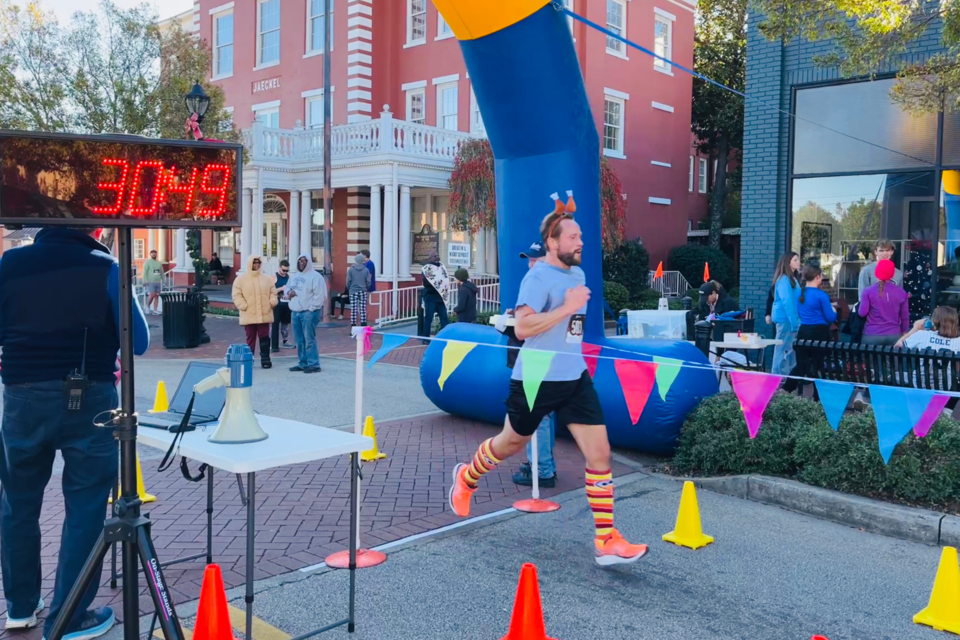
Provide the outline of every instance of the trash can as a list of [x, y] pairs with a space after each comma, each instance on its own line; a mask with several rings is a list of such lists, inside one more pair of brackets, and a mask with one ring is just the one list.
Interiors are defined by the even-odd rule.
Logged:
[[201, 342], [201, 320], [203, 312], [202, 294], [191, 292], [160, 293], [163, 306], [162, 316], [163, 338], [164, 347], [168, 349], [197, 348]]
[[713, 329], [713, 324], [709, 321], [698, 321], [694, 326], [695, 336], [695, 344], [697, 348], [709, 358], [710, 343], [712, 339]]

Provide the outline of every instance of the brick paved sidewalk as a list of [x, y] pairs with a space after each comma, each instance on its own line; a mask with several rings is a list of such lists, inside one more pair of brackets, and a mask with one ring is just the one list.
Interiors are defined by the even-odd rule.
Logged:
[[[455, 462], [468, 460], [482, 441], [498, 432], [496, 427], [439, 414], [378, 425], [378, 442], [387, 459], [363, 465], [361, 545], [370, 547], [454, 523], [460, 519], [448, 509], [446, 496]], [[259, 580], [322, 562], [328, 553], [345, 548], [349, 524], [349, 492], [348, 457], [286, 467], [258, 474], [256, 559], [255, 578]], [[205, 544], [205, 521], [206, 482], [193, 484], [183, 479], [177, 465], [163, 474], [156, 472], [156, 461], [149, 461], [143, 469], [146, 488], [159, 499], [145, 508], [154, 519], [153, 537], [162, 562], [203, 551]], [[214, 561], [221, 565], [227, 589], [241, 585], [245, 576], [245, 509], [240, 502], [235, 477], [221, 472], [215, 475]], [[522, 454], [511, 459], [481, 481], [471, 516], [504, 509], [530, 490], [521, 491], [510, 479], [523, 460]], [[62, 493], [52, 482], [46, 493], [42, 515], [43, 595], [50, 603], [62, 518]], [[555, 446], [559, 486], [542, 491], [544, 497], [583, 487], [584, 460], [572, 440], [560, 438]], [[198, 599], [204, 566], [202, 560], [170, 566], [164, 570], [175, 604]], [[109, 589], [108, 561], [95, 606], [112, 605], [119, 618], [122, 592]], [[40, 629], [23, 632], [2, 632], [0, 639], [40, 640]], [[141, 611], [152, 609], [149, 598], [141, 588]], [[615, 462], [614, 475], [623, 475], [631, 469]]]

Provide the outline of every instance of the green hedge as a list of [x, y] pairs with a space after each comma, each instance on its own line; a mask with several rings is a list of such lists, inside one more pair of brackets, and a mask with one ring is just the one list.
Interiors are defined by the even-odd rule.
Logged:
[[621, 310], [630, 308], [630, 297], [629, 292], [625, 286], [616, 282], [608, 281], [604, 283], [604, 299], [609, 305], [614, 314], [618, 317]]
[[700, 245], [693, 245], [689, 244], [675, 247], [671, 250], [668, 260], [669, 268], [680, 272], [692, 287], [698, 289], [703, 283], [704, 266], [708, 263], [711, 279], [718, 281], [729, 291], [737, 286], [733, 262], [727, 255], [720, 250]]
[[765, 412], [762, 426], [756, 438], [750, 440], [739, 403], [733, 393], [723, 393], [705, 400], [686, 420], [672, 464], [674, 470], [683, 474], [713, 475], [754, 473], [792, 478], [829, 489], [960, 512], [960, 423], [940, 417], [925, 438], [919, 439], [910, 434], [897, 446], [889, 463], [885, 465], [879, 451], [875, 420], [872, 411], [846, 414], [837, 432], [832, 430], [819, 403], [789, 394], [777, 393]]
[[[629, 303], [635, 308], [640, 295], [649, 287], [649, 254], [645, 247], [638, 241], [626, 241], [615, 250], [604, 254], [602, 264], [604, 281], [619, 283], [625, 287], [629, 296]], [[618, 313], [620, 309], [615, 309]]]

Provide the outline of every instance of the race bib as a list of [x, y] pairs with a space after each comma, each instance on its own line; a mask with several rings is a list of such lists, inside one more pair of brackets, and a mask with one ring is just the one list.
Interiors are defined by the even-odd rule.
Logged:
[[585, 314], [576, 314], [571, 316], [568, 325], [566, 336], [566, 343], [571, 344], [579, 344], [583, 342], [583, 337], [585, 318]]

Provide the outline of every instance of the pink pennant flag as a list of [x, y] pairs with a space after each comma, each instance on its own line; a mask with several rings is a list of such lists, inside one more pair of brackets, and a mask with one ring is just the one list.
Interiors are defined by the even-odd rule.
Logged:
[[916, 437], [921, 438], [927, 435], [933, 424], [940, 415], [943, 409], [949, 400], [949, 396], [941, 395], [936, 394], [930, 401], [927, 408], [913, 428]]
[[371, 335], [373, 331], [373, 327], [368, 326], [362, 328], [361, 331], [364, 341], [362, 355], [366, 355], [371, 348]]
[[615, 360], [614, 364], [616, 372], [620, 381], [627, 407], [633, 424], [637, 424], [652, 391], [656, 377], [656, 373], [658, 365], [654, 363], [629, 360]]
[[582, 352], [584, 355], [587, 368], [592, 379], [594, 377], [598, 364], [598, 358], [594, 357], [599, 355], [602, 349], [601, 345], [595, 345], [584, 342], [582, 344]]
[[734, 369], [730, 374], [734, 391], [741, 405], [751, 440], [755, 438], [760, 428], [764, 410], [779, 387], [782, 377], [769, 374], [751, 373]]

